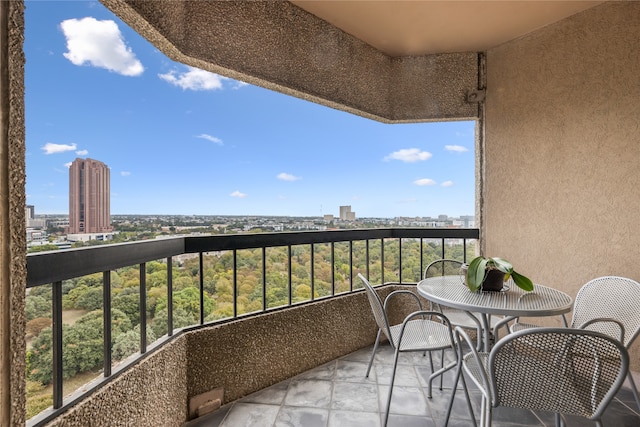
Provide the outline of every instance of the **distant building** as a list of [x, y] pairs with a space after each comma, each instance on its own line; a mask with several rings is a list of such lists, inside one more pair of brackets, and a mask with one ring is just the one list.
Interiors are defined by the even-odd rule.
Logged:
[[76, 158], [71, 165], [69, 171], [69, 234], [103, 233], [112, 231], [110, 220], [110, 170], [105, 164], [97, 160]]
[[35, 217], [35, 209], [34, 205], [26, 205], [25, 210], [25, 216], [27, 220], [36, 218]]
[[45, 221], [41, 220], [35, 220], [35, 209], [34, 205], [25, 205], [25, 209], [26, 229], [33, 228], [45, 228]]
[[339, 217], [341, 221], [354, 221], [355, 219], [355, 212], [351, 212], [351, 206], [349, 205], [347, 206], [340, 206], [340, 217]]

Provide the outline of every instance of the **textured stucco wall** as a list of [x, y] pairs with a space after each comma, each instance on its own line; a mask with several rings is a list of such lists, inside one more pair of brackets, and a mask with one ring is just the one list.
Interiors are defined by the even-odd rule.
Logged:
[[[219, 386], [225, 387], [225, 403], [234, 400], [374, 343], [377, 330], [369, 303], [364, 292], [354, 294], [292, 308], [188, 333], [188, 373], [189, 395], [193, 396]], [[398, 298], [397, 304], [390, 306], [390, 322], [399, 324], [407, 314], [416, 310], [413, 300]], [[383, 300], [389, 292], [401, 287], [395, 286], [386, 286], [378, 291]]]
[[[187, 406], [189, 398], [217, 387], [225, 387], [224, 402], [229, 402], [374, 343], [377, 330], [368, 300], [363, 292], [346, 295], [187, 332], [177, 337], [170, 343], [156, 351], [47, 425], [48, 427], [133, 426], [180, 426], [187, 418]], [[399, 323], [408, 314], [416, 310], [414, 299], [397, 298], [389, 308], [391, 324]], [[378, 290], [382, 300], [392, 291], [404, 287], [390, 285]]]
[[449, 119], [465, 119], [478, 117], [477, 105], [465, 102], [466, 93], [477, 88], [477, 53], [456, 53], [418, 57], [392, 58], [309, 13], [286, 1], [171, 2], [126, 0], [101, 0], [101, 2], [172, 59], [187, 64], [324, 105], [385, 122], [425, 121]]
[[49, 427], [78, 427], [133, 426], [137, 427], [180, 426], [187, 418], [187, 371], [187, 341], [185, 336], [181, 336], [147, 357], [139, 363], [47, 425]]
[[[602, 5], [487, 52], [486, 153], [482, 234], [485, 254], [505, 257], [514, 263], [517, 269], [537, 282], [561, 289], [574, 296], [580, 287], [591, 278], [606, 275], [626, 276], [640, 281], [640, 220], [640, 2], [615, 2]], [[640, 371], [640, 342], [636, 342], [631, 351], [633, 370]]]
[[24, 67], [25, 59], [22, 49], [24, 38], [24, 5], [22, 1], [0, 3], [0, 170], [0, 388], [0, 425], [5, 426], [23, 425], [25, 420], [25, 331], [26, 319], [24, 310], [26, 274], [25, 189]]

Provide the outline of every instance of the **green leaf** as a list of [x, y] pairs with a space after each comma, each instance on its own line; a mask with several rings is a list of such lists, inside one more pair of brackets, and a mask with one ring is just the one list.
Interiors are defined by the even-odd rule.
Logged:
[[512, 276], [515, 284], [522, 289], [526, 291], [533, 291], [534, 287], [533, 282], [528, 278], [514, 271], [511, 273]]
[[511, 263], [503, 259], [499, 258], [492, 258], [493, 262], [493, 265], [498, 269], [508, 275], [512, 273], [513, 271], [513, 267]]
[[480, 288], [486, 274], [486, 267], [488, 260], [482, 257], [476, 257], [470, 262], [467, 272], [467, 284], [470, 290], [475, 292]]

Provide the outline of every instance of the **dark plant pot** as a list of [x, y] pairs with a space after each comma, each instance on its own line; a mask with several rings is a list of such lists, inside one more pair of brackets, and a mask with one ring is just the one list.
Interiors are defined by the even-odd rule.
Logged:
[[488, 270], [485, 278], [482, 284], [481, 291], [502, 291], [504, 284], [504, 279], [505, 273], [499, 270], [495, 269], [496, 270]]
[[[504, 284], [504, 275], [506, 274], [499, 270], [495, 269], [496, 270], [489, 270], [482, 285], [480, 289], [482, 291], [502, 291]], [[463, 280], [464, 284], [468, 286], [466, 279], [466, 276], [468, 268], [468, 264], [464, 263], [461, 267], [461, 273]]]

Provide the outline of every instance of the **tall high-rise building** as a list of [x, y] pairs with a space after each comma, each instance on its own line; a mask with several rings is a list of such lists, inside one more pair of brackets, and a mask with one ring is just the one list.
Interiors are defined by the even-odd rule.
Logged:
[[102, 162], [88, 158], [84, 159], [77, 158], [71, 165], [69, 171], [69, 234], [111, 232], [112, 228], [110, 222], [110, 169]]

